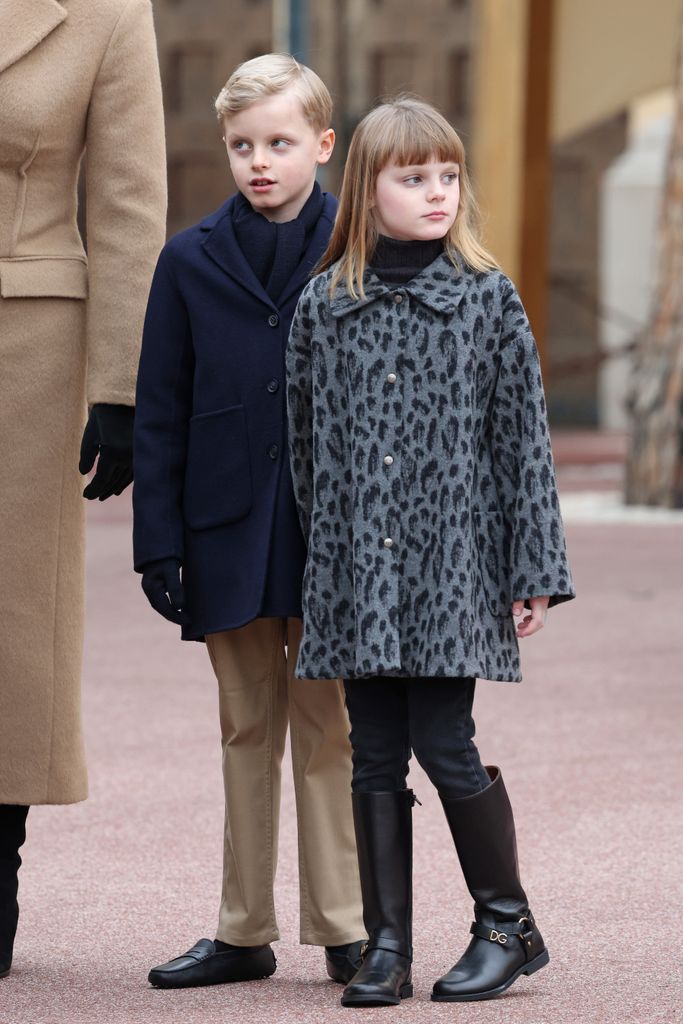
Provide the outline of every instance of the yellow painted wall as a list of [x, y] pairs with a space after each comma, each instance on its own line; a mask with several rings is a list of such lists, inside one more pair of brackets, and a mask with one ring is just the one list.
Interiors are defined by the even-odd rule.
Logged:
[[[561, 141], [631, 106], [638, 99], [672, 84], [674, 79], [679, 17], [683, 14], [683, 0], [554, 0], [551, 141]], [[528, 0], [478, 0], [475, 8], [477, 41], [474, 90], [474, 122], [472, 160], [477, 193], [482, 207], [484, 238], [508, 273], [515, 278], [520, 271], [521, 193], [525, 157], [523, 141], [527, 48], [526, 43]]]
[[527, 0], [478, 0], [475, 10], [477, 21], [476, 37], [477, 41], [474, 90], [474, 146], [471, 154], [476, 190], [482, 209], [482, 225], [485, 244], [490, 246], [505, 272], [515, 279], [519, 270], [519, 247], [524, 120], [524, 102], [526, 67]]
[[638, 97], [671, 84], [674, 80], [678, 24], [681, 13], [681, 0], [555, 0], [554, 25], [554, 68], [552, 134], [554, 141], [562, 140], [627, 107]]

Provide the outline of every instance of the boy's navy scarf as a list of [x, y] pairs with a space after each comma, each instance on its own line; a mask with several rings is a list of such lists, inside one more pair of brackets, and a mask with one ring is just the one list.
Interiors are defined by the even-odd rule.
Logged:
[[238, 192], [234, 201], [232, 216], [235, 233], [239, 247], [272, 301], [276, 304], [302, 259], [312, 232], [322, 212], [324, 201], [319, 185], [315, 183], [311, 194], [299, 214], [294, 220], [283, 223], [273, 223], [255, 211], [245, 197]]

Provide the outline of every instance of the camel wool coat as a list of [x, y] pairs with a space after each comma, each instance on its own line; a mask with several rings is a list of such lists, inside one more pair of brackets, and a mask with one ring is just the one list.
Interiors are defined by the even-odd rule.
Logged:
[[[150, 0], [0, 0], [0, 573], [0, 803], [35, 804], [76, 802], [88, 795], [80, 707], [83, 600], [84, 505], [78, 457], [87, 403], [133, 404], [141, 329], [150, 278], [164, 238], [166, 195], [164, 128], [156, 45]], [[77, 185], [82, 156], [85, 160], [87, 255], [77, 227]]]

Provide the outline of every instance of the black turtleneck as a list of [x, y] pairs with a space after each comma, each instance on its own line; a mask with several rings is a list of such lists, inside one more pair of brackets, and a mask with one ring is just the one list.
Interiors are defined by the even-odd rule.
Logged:
[[443, 252], [443, 239], [426, 240], [398, 240], [380, 234], [376, 246], [368, 265], [382, 281], [391, 285], [401, 285], [408, 282], [436, 259]]

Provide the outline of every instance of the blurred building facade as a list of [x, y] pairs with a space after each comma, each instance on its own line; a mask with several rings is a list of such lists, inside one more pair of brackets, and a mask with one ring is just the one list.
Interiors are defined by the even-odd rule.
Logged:
[[166, 112], [169, 181], [169, 210], [168, 229], [171, 234], [191, 224], [219, 205], [232, 189], [232, 182], [226, 178], [227, 160], [221, 141], [221, 132], [213, 108], [213, 101], [235, 64], [271, 49], [272, 25], [271, 3], [265, 0], [153, 0]]
[[[473, 29], [472, 0], [431, 0], [418, 6], [411, 0], [317, 0], [308, 7], [305, 58], [330, 87], [335, 103], [334, 123], [339, 145], [326, 173], [325, 186], [335, 191], [342, 176], [344, 147], [358, 121], [379, 96], [408, 90], [436, 102], [467, 139], [470, 130]], [[172, 233], [193, 222], [214, 205], [218, 205], [232, 187], [212, 102], [233, 68], [242, 61], [277, 47], [273, 38], [276, 13], [272, 0], [153, 0], [166, 105], [169, 176], [169, 229]]]
[[[600, 272], [600, 201], [602, 177], [627, 146], [629, 109], [641, 97], [674, 81], [674, 44], [681, 0], [659, 0], [652, 6], [637, 0], [493, 0], [307, 0], [298, 0], [295, 6], [305, 22], [298, 38], [304, 58], [324, 79], [333, 93], [338, 147], [321, 183], [335, 192], [343, 169], [343, 154], [356, 122], [380, 96], [402, 91], [415, 93], [438, 105], [462, 134], [470, 155], [483, 212], [486, 240], [520, 288], [541, 348], [551, 415], [555, 422], [589, 426], [599, 422], [600, 345], [609, 312], [602, 307]], [[212, 101], [236, 64], [258, 54], [288, 47], [282, 33], [284, 0], [153, 0], [166, 102], [169, 164], [169, 232], [180, 230], [220, 204], [233, 189]]]

